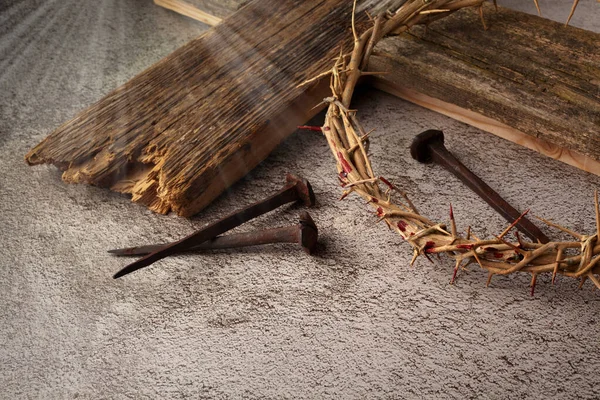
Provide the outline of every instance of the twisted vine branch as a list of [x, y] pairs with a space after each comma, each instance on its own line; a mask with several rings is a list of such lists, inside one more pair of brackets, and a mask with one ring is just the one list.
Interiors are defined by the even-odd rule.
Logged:
[[493, 239], [482, 240], [471, 234], [469, 229], [464, 237], [458, 234], [453, 213], [450, 206], [450, 230], [443, 224], [434, 222], [421, 215], [403, 191], [381, 176], [375, 175], [366, 150], [369, 135], [356, 117], [356, 111], [349, 108], [354, 90], [360, 77], [370, 73], [365, 71], [370, 56], [376, 43], [388, 34], [405, 32], [416, 24], [426, 24], [466, 7], [478, 7], [484, 25], [482, 7], [484, 0], [408, 0], [395, 12], [388, 11], [372, 18], [373, 26], [361, 34], [357, 33], [353, 22], [354, 47], [351, 54], [340, 54], [333, 67], [323, 75], [330, 75], [331, 96], [323, 100], [329, 104], [322, 129], [335, 159], [340, 183], [344, 190], [342, 199], [353, 192], [360, 196], [373, 206], [380, 221], [384, 221], [390, 229], [395, 231], [412, 246], [414, 254], [411, 266], [420, 255], [429, 258], [430, 254], [446, 254], [455, 260], [452, 284], [458, 271], [475, 262], [483, 269], [488, 271], [488, 286], [493, 275], [506, 275], [519, 272], [532, 274], [531, 291], [533, 296], [537, 275], [544, 273], [552, 274], [552, 283], [557, 275], [581, 279], [581, 286], [588, 279], [600, 289], [600, 211], [597, 191], [595, 195], [595, 205], [597, 232], [591, 236], [579, 234], [545, 220], [548, 224], [571, 234], [575, 240], [568, 242], [552, 242], [545, 244], [522, 241], [516, 232], [518, 243], [507, 242], [504, 238], [515, 225], [516, 221]]

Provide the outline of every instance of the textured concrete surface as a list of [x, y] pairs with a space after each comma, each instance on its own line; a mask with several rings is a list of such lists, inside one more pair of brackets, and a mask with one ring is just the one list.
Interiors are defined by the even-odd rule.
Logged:
[[[490, 398], [600, 398], [599, 297], [588, 284], [579, 292], [576, 282], [561, 278], [555, 287], [543, 276], [534, 297], [529, 296], [527, 275], [497, 278], [485, 289], [486, 274], [476, 269], [460, 275], [456, 285], [448, 285], [452, 266], [449, 260], [420, 261], [410, 269], [411, 249], [375, 221], [368, 207], [356, 198], [336, 201], [340, 194], [328, 148], [320, 135], [309, 132], [296, 133], [246, 179], [192, 220], [155, 215], [118, 194], [91, 187], [64, 185], [55, 167], [27, 167], [23, 160], [25, 152], [66, 119], [201, 32], [204, 26], [154, 6], [149, 0], [86, 2], [73, 1], [3, 0], [0, 6], [0, 306], [0, 398], [30, 398]], [[465, 125], [378, 92], [366, 92], [356, 103], [366, 128], [377, 128], [371, 144], [375, 169], [406, 188], [417, 205], [431, 219], [446, 220], [451, 201], [461, 229], [471, 224], [480, 237], [498, 233], [506, 224], [477, 197], [437, 167], [419, 165], [408, 158], [406, 149], [413, 135], [430, 127], [446, 131], [448, 147], [517, 207], [526, 208], [586, 234], [594, 231], [592, 194], [600, 179]], [[175, 256], [116, 282], [110, 276], [127, 262], [105, 254], [108, 248], [176, 239], [239, 206], [254, 201], [280, 186], [287, 170], [301, 174], [312, 182], [320, 203], [312, 212], [322, 235], [320, 253], [313, 258], [285, 245], [203, 255]], [[600, 30], [600, 3], [584, 0], [573, 22], [588, 29]], [[268, 215], [242, 229], [280, 225], [293, 221], [300, 208], [291, 205]], [[564, 21], [570, 1], [540, 1], [545, 15]], [[530, 2], [499, 0], [501, 4], [534, 10]]]

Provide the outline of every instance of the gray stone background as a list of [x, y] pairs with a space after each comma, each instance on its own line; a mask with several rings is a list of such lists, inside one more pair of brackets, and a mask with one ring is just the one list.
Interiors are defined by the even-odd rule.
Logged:
[[[119, 194], [83, 185], [65, 185], [54, 166], [28, 167], [23, 159], [25, 153], [65, 120], [208, 28], [204, 25], [153, 5], [149, 0], [64, 1], [1, 0], [0, 11], [0, 398], [460, 398], [600, 398], [599, 297], [589, 284], [577, 291], [577, 282], [563, 278], [554, 287], [542, 276], [534, 297], [529, 297], [529, 276], [519, 275], [497, 278], [485, 289], [486, 272], [473, 268], [450, 287], [452, 262], [445, 258], [409, 266], [410, 248], [376, 221], [369, 208], [354, 196], [340, 203], [333, 161], [323, 138], [313, 132], [297, 132], [251, 174], [194, 219], [156, 215]], [[451, 201], [461, 230], [471, 225], [480, 237], [500, 232], [506, 223], [458, 181], [437, 167], [418, 165], [406, 155], [412, 136], [427, 128], [444, 129], [449, 149], [515, 205], [585, 233], [594, 232], [593, 191], [600, 186], [599, 178], [440, 115], [376, 91], [368, 91], [355, 104], [366, 127], [377, 129], [371, 138], [374, 168], [405, 188], [425, 215], [446, 222]], [[129, 261], [108, 256], [107, 249], [179, 238], [238, 207], [258, 199], [280, 187], [288, 170], [310, 179], [320, 202], [311, 212], [321, 230], [320, 252], [313, 258], [285, 245], [173, 257], [118, 281], [110, 277]], [[600, 32], [600, 5], [594, 0], [582, 0], [572, 25]], [[241, 231], [293, 222], [301, 208], [290, 205], [246, 225]], [[540, 0], [544, 15], [564, 22], [572, 2], [565, 0]], [[535, 11], [531, 1], [499, 0], [499, 4], [530, 12]], [[554, 238], [563, 237], [552, 230], [543, 229]]]

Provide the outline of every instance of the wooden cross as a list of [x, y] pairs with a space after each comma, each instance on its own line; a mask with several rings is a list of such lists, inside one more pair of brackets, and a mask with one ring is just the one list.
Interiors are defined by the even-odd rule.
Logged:
[[[208, 23], [221, 23], [146, 70], [57, 129], [25, 157], [30, 164], [51, 163], [64, 170], [63, 179], [68, 182], [93, 184], [132, 195], [133, 200], [161, 213], [173, 211], [186, 217], [195, 214], [259, 163], [282, 141], [321, 109], [314, 106], [329, 94], [328, 78], [303, 86], [298, 85], [330, 68], [333, 59], [351, 48], [352, 2], [345, 0], [256, 0], [237, 10], [241, 0], [195, 0], [207, 13], [187, 4], [185, 11]], [[369, 65], [369, 71], [386, 71], [365, 81], [371, 85], [600, 175], [600, 139], [597, 134], [600, 123], [600, 70], [599, 35], [506, 9], [497, 12], [488, 11], [490, 31], [482, 30], [477, 13], [461, 12], [404, 36], [387, 38], [378, 45]], [[397, 0], [361, 0], [355, 17], [359, 29], [369, 25], [369, 16], [382, 8], [393, 7]], [[172, 0], [155, 0], [174, 9], [183, 3]]]

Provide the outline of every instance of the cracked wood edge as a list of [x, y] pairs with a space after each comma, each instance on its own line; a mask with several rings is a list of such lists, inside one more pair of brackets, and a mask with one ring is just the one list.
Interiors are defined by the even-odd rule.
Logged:
[[[50, 163], [63, 170], [63, 180], [70, 183], [85, 183], [131, 194], [132, 200], [160, 213], [173, 211], [182, 216], [191, 216], [209, 204], [226, 189], [266, 158], [276, 146], [319, 110], [315, 107], [327, 94], [328, 80], [302, 87], [298, 85], [330, 68], [342, 45], [349, 49], [352, 42], [350, 31], [352, 4], [341, 0], [321, 0], [314, 2], [256, 0], [124, 84], [59, 127], [28, 153], [26, 159], [30, 165]], [[368, 25], [367, 14], [359, 13], [356, 18], [359, 30]], [[256, 24], [258, 20], [274, 19], [268, 24]]]

